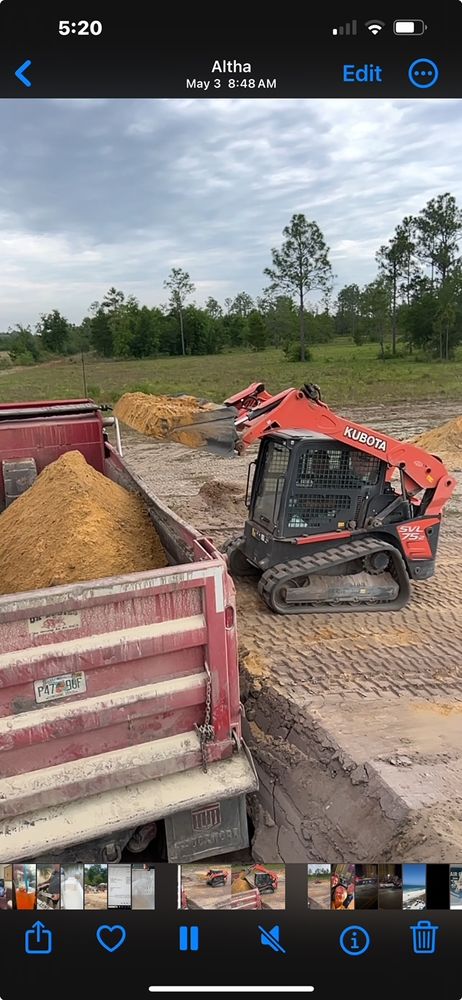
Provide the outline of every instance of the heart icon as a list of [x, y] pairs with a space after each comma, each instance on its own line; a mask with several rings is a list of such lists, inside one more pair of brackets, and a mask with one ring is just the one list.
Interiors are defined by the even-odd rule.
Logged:
[[115, 925], [111, 926], [107, 925], [102, 925], [97, 929], [96, 936], [98, 941], [102, 947], [110, 953], [114, 952], [120, 948], [126, 939], [126, 931], [124, 927], [120, 925]]

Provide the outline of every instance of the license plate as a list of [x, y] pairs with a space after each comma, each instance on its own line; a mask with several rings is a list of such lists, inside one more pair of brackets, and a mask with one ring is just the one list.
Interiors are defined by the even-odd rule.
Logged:
[[48, 678], [34, 682], [35, 695], [35, 699], [38, 704], [77, 695], [86, 692], [86, 680], [84, 672], [77, 672], [70, 674], [62, 675]]

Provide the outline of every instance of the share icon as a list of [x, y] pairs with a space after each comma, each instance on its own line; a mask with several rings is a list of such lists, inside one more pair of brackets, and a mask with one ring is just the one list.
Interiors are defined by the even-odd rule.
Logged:
[[280, 943], [280, 929], [279, 925], [276, 925], [268, 931], [259, 925], [258, 926], [260, 933], [260, 941], [262, 945], [270, 947], [273, 951], [285, 954], [287, 952]]

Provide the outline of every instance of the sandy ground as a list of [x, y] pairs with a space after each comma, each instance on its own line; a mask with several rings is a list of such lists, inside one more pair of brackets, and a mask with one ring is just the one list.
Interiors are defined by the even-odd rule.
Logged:
[[330, 877], [320, 880], [310, 877], [308, 881], [308, 905], [310, 909], [330, 909], [331, 895], [331, 882]]
[[107, 909], [107, 891], [100, 892], [90, 889], [85, 889], [84, 900], [84, 910], [103, 910]]
[[426, 906], [426, 889], [420, 889], [418, 890], [403, 890], [403, 910], [414, 909], [424, 909]]
[[[319, 855], [340, 861], [359, 856], [365, 861], [385, 860], [451, 862], [462, 850], [462, 630], [460, 626], [462, 563], [462, 491], [459, 487], [446, 508], [438, 552], [435, 578], [412, 586], [412, 601], [401, 613], [281, 616], [273, 615], [260, 600], [254, 582], [237, 582], [238, 627], [242, 662], [242, 694], [253, 735], [252, 750], [262, 779], [259, 798], [265, 809], [272, 809], [279, 794], [273, 818], [276, 831], [260, 858], [315, 862]], [[154, 442], [121, 427], [125, 459], [157, 495], [219, 546], [240, 532], [247, 513], [243, 499], [248, 466], [257, 453], [254, 447], [240, 458], [221, 459], [177, 445]], [[347, 417], [406, 440], [461, 413], [462, 404], [441, 402], [370, 407], [342, 412]], [[244, 664], [246, 651], [256, 655], [261, 666], [258, 675]], [[301, 789], [308, 799], [303, 807]]]
[[[286, 877], [285, 866], [267, 861], [265, 867], [278, 876], [278, 884], [275, 891], [266, 891], [261, 893], [261, 901], [262, 909], [276, 910], [281, 909], [285, 909], [285, 893]], [[242, 881], [246, 883], [249, 889], [254, 889], [256, 887], [255, 877], [253, 872], [236, 865], [233, 868], [233, 872], [231, 890], [232, 895], [245, 891], [241, 886]]]
[[188, 864], [181, 866], [182, 889], [187, 898], [187, 909], [214, 909], [225, 904], [230, 900], [231, 890], [231, 866], [224, 864], [212, 866], [225, 871], [227, 875], [226, 884], [213, 887], [207, 885], [205, 877], [211, 865], [200, 865]]

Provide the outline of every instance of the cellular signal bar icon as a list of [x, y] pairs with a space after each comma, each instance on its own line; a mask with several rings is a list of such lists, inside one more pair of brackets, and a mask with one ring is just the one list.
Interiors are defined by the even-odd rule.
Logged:
[[357, 20], [353, 20], [351, 23], [347, 22], [346, 24], [332, 29], [332, 34], [335, 36], [344, 36], [357, 35]]

